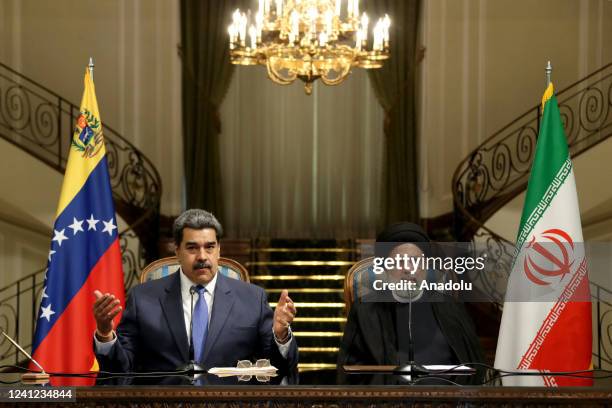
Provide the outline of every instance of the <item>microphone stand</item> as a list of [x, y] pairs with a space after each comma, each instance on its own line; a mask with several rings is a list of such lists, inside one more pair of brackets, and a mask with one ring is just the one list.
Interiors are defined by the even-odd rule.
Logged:
[[408, 327], [409, 340], [408, 359], [409, 359], [408, 363], [400, 367], [396, 371], [402, 374], [419, 376], [431, 374], [430, 371], [421, 365], [417, 364], [414, 359], [414, 341], [412, 331], [412, 311], [413, 297], [416, 297], [417, 295], [411, 294], [408, 299], [409, 306], [408, 310], [409, 314]]
[[29, 384], [45, 384], [49, 382], [50, 376], [38, 362], [28, 353], [14, 340], [2, 329], [1, 334], [7, 339], [22, 353], [34, 364], [42, 371], [38, 372], [34, 372], [24, 373], [21, 377], [22, 383]]
[[408, 376], [408, 380], [412, 383], [415, 381], [410, 377], [424, 377], [432, 375], [441, 375], [474, 374], [474, 369], [468, 372], [464, 370], [459, 371], [455, 368], [451, 369], [433, 370], [416, 363], [414, 359], [414, 341], [412, 333], [412, 310], [413, 298], [420, 299], [424, 293], [420, 291], [420, 294], [408, 296], [409, 304], [408, 310], [409, 316], [408, 326], [409, 338], [408, 363], [395, 369], [394, 373]]

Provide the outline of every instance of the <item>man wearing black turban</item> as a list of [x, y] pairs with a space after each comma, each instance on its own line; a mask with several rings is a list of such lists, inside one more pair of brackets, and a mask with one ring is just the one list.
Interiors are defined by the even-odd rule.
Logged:
[[[356, 299], [351, 307], [344, 332], [339, 353], [338, 364], [340, 372], [343, 365], [404, 365], [409, 363], [408, 306], [408, 296], [400, 293], [386, 293], [387, 299], [381, 299], [380, 295], [369, 299]], [[472, 321], [462, 304], [455, 301], [449, 296], [429, 291], [422, 294], [418, 300], [412, 299], [412, 333], [414, 348], [414, 362], [418, 364], [446, 364], [451, 365], [474, 362], [484, 363], [483, 352]], [[424, 230], [416, 224], [408, 223], [393, 224], [378, 235], [376, 243], [408, 243], [395, 246], [391, 253], [411, 251], [410, 256], [415, 256], [415, 251], [426, 256], [431, 254], [431, 242]]]

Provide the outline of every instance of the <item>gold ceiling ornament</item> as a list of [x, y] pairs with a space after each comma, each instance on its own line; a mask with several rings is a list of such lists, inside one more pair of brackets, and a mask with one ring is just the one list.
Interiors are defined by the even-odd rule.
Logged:
[[371, 69], [383, 67], [383, 61], [389, 58], [389, 34], [390, 20], [388, 14], [378, 20], [372, 31], [372, 47], [368, 50], [368, 33], [369, 19], [366, 13], [359, 14], [359, 0], [259, 0], [259, 9], [254, 15], [250, 10], [245, 13], [237, 9], [233, 14], [232, 24], [228, 27], [231, 62], [237, 65], [264, 65], [271, 80], [278, 84], [287, 85], [300, 78], [305, 84], [305, 92], [311, 95], [313, 82], [318, 79], [327, 85], [337, 85], [344, 81], [350, 73], [352, 67]]

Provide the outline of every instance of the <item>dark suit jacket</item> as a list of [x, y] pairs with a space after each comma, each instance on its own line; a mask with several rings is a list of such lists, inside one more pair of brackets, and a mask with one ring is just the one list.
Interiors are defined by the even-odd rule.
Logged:
[[[143, 371], [170, 371], [189, 363], [188, 337], [183, 314], [179, 271], [167, 277], [141, 284], [131, 290], [122, 319], [117, 329], [118, 338], [107, 356], [96, 355], [102, 371], [122, 372]], [[218, 273], [210, 322], [205, 347], [203, 365], [205, 369], [222, 366], [235, 366], [238, 360], [268, 358], [282, 373], [296, 370], [298, 357], [297, 345], [294, 337], [286, 360], [281, 356], [272, 334], [273, 312], [268, 305], [265, 291], [260, 287], [224, 276]]]

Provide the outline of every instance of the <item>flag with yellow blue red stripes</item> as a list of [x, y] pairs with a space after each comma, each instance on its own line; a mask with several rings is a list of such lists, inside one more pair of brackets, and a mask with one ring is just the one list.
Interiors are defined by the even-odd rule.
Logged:
[[[102, 127], [94, 86], [90, 73], [86, 70], [84, 82], [84, 92], [70, 147], [66, 169], [55, 219], [46, 272], [42, 290], [40, 307], [36, 322], [36, 329], [32, 347], [32, 355], [47, 372], [86, 373], [96, 364], [93, 349], [93, 335], [96, 326], [93, 314], [94, 290], [111, 293], [118, 297], [124, 307], [124, 295], [123, 274], [119, 240]], [[52, 384], [88, 385], [92, 379], [52, 379]], [[115, 318], [117, 323], [120, 315]]]

